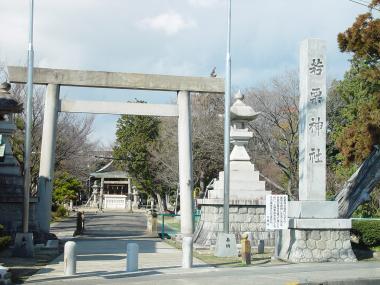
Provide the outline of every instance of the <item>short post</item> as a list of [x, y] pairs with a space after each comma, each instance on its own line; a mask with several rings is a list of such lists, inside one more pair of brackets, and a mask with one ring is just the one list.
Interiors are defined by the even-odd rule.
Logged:
[[77, 214], [76, 229], [74, 233], [74, 236], [83, 234], [84, 228], [84, 212], [78, 212]]
[[104, 178], [101, 178], [100, 186], [99, 201], [99, 211], [102, 212], [103, 212], [103, 207], [104, 191]]
[[134, 272], [138, 271], [138, 259], [139, 247], [137, 243], [127, 243], [127, 258], [126, 263], [127, 261], [126, 267], [126, 271], [129, 272]]
[[275, 260], [278, 259], [279, 259], [279, 248], [280, 244], [279, 237], [279, 230], [275, 230], [275, 241], [274, 254], [271, 259]]
[[147, 224], [147, 232], [151, 234], [153, 236], [157, 236], [157, 214], [155, 213], [150, 213], [149, 215], [148, 213]]
[[192, 266], [192, 259], [193, 255], [192, 251], [193, 245], [193, 239], [192, 237], [188, 237], [184, 236], [182, 240], [182, 268], [191, 268]]
[[241, 237], [241, 252], [242, 264], [248, 265], [251, 264], [251, 245], [249, 240], [248, 239], [248, 235], [247, 233], [243, 233]]
[[71, 276], [76, 274], [76, 243], [72, 241], [69, 241], [65, 243], [64, 250], [64, 275], [67, 276]]
[[130, 197], [129, 197], [127, 201], [127, 206], [128, 212], [132, 213], [133, 211], [132, 205], [132, 201]]
[[165, 213], [161, 214], [162, 218], [161, 225], [161, 239], [165, 239], [165, 224], [164, 226], [165, 218], [164, 220], [165, 214], [163, 214]]
[[84, 212], [81, 212], [81, 219], [82, 225], [81, 223], [82, 230], [82, 234], [84, 232], [85, 228], [85, 217]]
[[265, 250], [265, 244], [264, 240], [259, 240], [258, 243], [258, 254], [263, 254]]

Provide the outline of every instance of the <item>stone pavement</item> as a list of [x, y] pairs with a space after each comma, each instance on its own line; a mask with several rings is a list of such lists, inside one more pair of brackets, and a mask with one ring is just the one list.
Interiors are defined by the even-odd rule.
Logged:
[[[63, 261], [61, 256], [34, 275], [25, 283], [36, 284], [78, 284], [82, 285], [109, 284], [156, 284], [160, 285], [209, 284], [258, 284], [335, 284], [380, 284], [380, 262], [340, 263], [302, 264], [268, 264], [249, 267], [227, 268], [215, 268], [195, 259], [195, 267], [191, 269], [181, 269], [181, 252], [158, 239], [143, 235], [146, 223], [145, 216], [141, 214], [132, 214], [114, 212], [98, 214], [86, 214], [86, 230], [85, 235], [75, 239], [77, 243], [78, 253], [77, 275], [70, 277], [63, 276]], [[140, 247], [139, 264], [140, 270], [136, 273], [126, 273], [125, 251], [127, 242], [137, 242]], [[53, 230], [60, 238], [69, 232], [70, 222], [66, 222], [62, 224], [54, 225]], [[320, 283], [328, 280], [330, 283]], [[71, 225], [76, 220], [72, 219]]]
[[[163, 273], [169, 269], [176, 269], [181, 268], [182, 256], [182, 252], [155, 237], [150, 237], [145, 235], [146, 223], [146, 216], [141, 213], [107, 212], [102, 214], [88, 213], [85, 214], [85, 231], [83, 235], [74, 239], [77, 245], [77, 268], [78, 276], [100, 276], [111, 274], [125, 275], [126, 263], [126, 245], [131, 242], [139, 244], [139, 268], [144, 271]], [[34, 283], [47, 282], [54, 283], [63, 277], [63, 254], [44, 268], [29, 278], [27, 283]], [[75, 228], [75, 217], [71, 217], [64, 221], [59, 223], [53, 224], [51, 231], [56, 234], [58, 238], [68, 240], [72, 238], [72, 234]], [[199, 267], [211, 268], [195, 258], [194, 264]]]

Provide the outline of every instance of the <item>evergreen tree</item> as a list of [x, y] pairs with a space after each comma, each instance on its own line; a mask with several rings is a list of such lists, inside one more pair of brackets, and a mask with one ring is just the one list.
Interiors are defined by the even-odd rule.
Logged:
[[155, 183], [155, 171], [154, 166], [151, 162], [152, 158], [149, 150], [156, 142], [159, 132], [159, 128], [160, 120], [154, 117], [140, 116], [122, 115], [117, 122], [116, 141], [116, 145], [114, 148], [114, 156], [119, 159], [119, 166], [127, 170], [131, 176], [135, 179], [135, 183], [140, 190], [150, 194], [152, 194], [156, 191], [158, 186]]
[[[339, 114], [340, 120], [335, 122], [332, 136], [340, 153], [338, 158], [347, 166], [358, 165], [366, 158], [373, 148], [373, 145], [380, 144], [380, 37], [380, 18], [375, 18], [371, 11], [358, 16], [352, 27], [348, 28], [345, 32], [338, 35], [338, 43], [341, 51], [353, 53], [350, 70], [346, 73], [344, 79], [337, 85], [337, 91], [343, 100], [345, 104], [340, 110]], [[380, 0], [372, 0], [369, 8], [380, 7]]]

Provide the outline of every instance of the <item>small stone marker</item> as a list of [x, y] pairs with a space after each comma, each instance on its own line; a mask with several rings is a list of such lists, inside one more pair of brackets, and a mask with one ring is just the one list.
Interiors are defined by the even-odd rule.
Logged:
[[67, 276], [71, 276], [76, 274], [76, 243], [72, 241], [69, 241], [65, 243], [64, 250], [64, 275]]
[[127, 243], [127, 266], [126, 271], [129, 272], [134, 272], [138, 271], [138, 259], [139, 247], [137, 243]]
[[242, 264], [248, 265], [251, 264], [251, 245], [249, 239], [248, 241], [248, 236], [245, 232], [241, 237], [241, 252]]
[[236, 239], [235, 234], [218, 233], [215, 250], [215, 251], [214, 255], [218, 257], [229, 257], [238, 256], [237, 248], [236, 243]]
[[18, 257], [34, 257], [34, 253], [33, 234], [31, 233], [17, 233], [15, 239], [15, 245], [13, 251], [13, 256]]

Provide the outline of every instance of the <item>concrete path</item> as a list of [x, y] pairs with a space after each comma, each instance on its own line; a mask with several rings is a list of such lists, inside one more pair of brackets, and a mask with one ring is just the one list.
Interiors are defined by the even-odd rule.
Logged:
[[[182, 252], [170, 246], [166, 243], [157, 238], [144, 235], [146, 227], [146, 216], [141, 213], [136, 213], [132, 214], [120, 212], [108, 212], [99, 214], [91, 213], [86, 213], [85, 218], [85, 231], [83, 235], [74, 239], [77, 245], [77, 267], [78, 277], [90, 277], [103, 279], [104, 276], [113, 275], [126, 275], [126, 247], [127, 243], [138, 243], [139, 247], [139, 268], [144, 272], [160, 274], [181, 268], [182, 256]], [[61, 255], [47, 266], [28, 279], [28, 283], [36, 283], [47, 282], [54, 283], [63, 278], [63, 255]], [[73, 233], [75, 222], [75, 218], [70, 218], [63, 222], [53, 225], [52, 230], [59, 238], [68, 239]], [[200, 268], [211, 268], [195, 258], [195, 265]], [[82, 282], [78, 280], [78, 284]]]
[[[145, 215], [141, 214], [112, 213], [94, 214], [86, 214], [86, 231], [84, 236], [76, 239], [78, 251], [77, 275], [70, 277], [63, 276], [63, 263], [62, 256], [56, 259], [43, 269], [28, 279], [27, 283], [34, 284], [72, 284], [85, 285], [108, 284], [140, 284], [175, 285], [200, 284], [205, 285], [222, 284], [247, 285], [251, 284], [260, 285], [304, 284], [343, 285], [380, 284], [380, 262], [340, 263], [304, 264], [269, 264], [238, 268], [215, 268], [207, 265], [195, 259], [196, 266], [192, 269], [185, 270], [181, 268], [181, 252], [155, 238], [143, 236], [146, 224]], [[127, 242], [137, 242], [140, 247], [139, 265], [140, 271], [136, 273], [126, 273], [125, 251]], [[59, 237], [69, 236], [70, 228], [74, 229], [75, 218], [54, 226], [52, 231]]]

